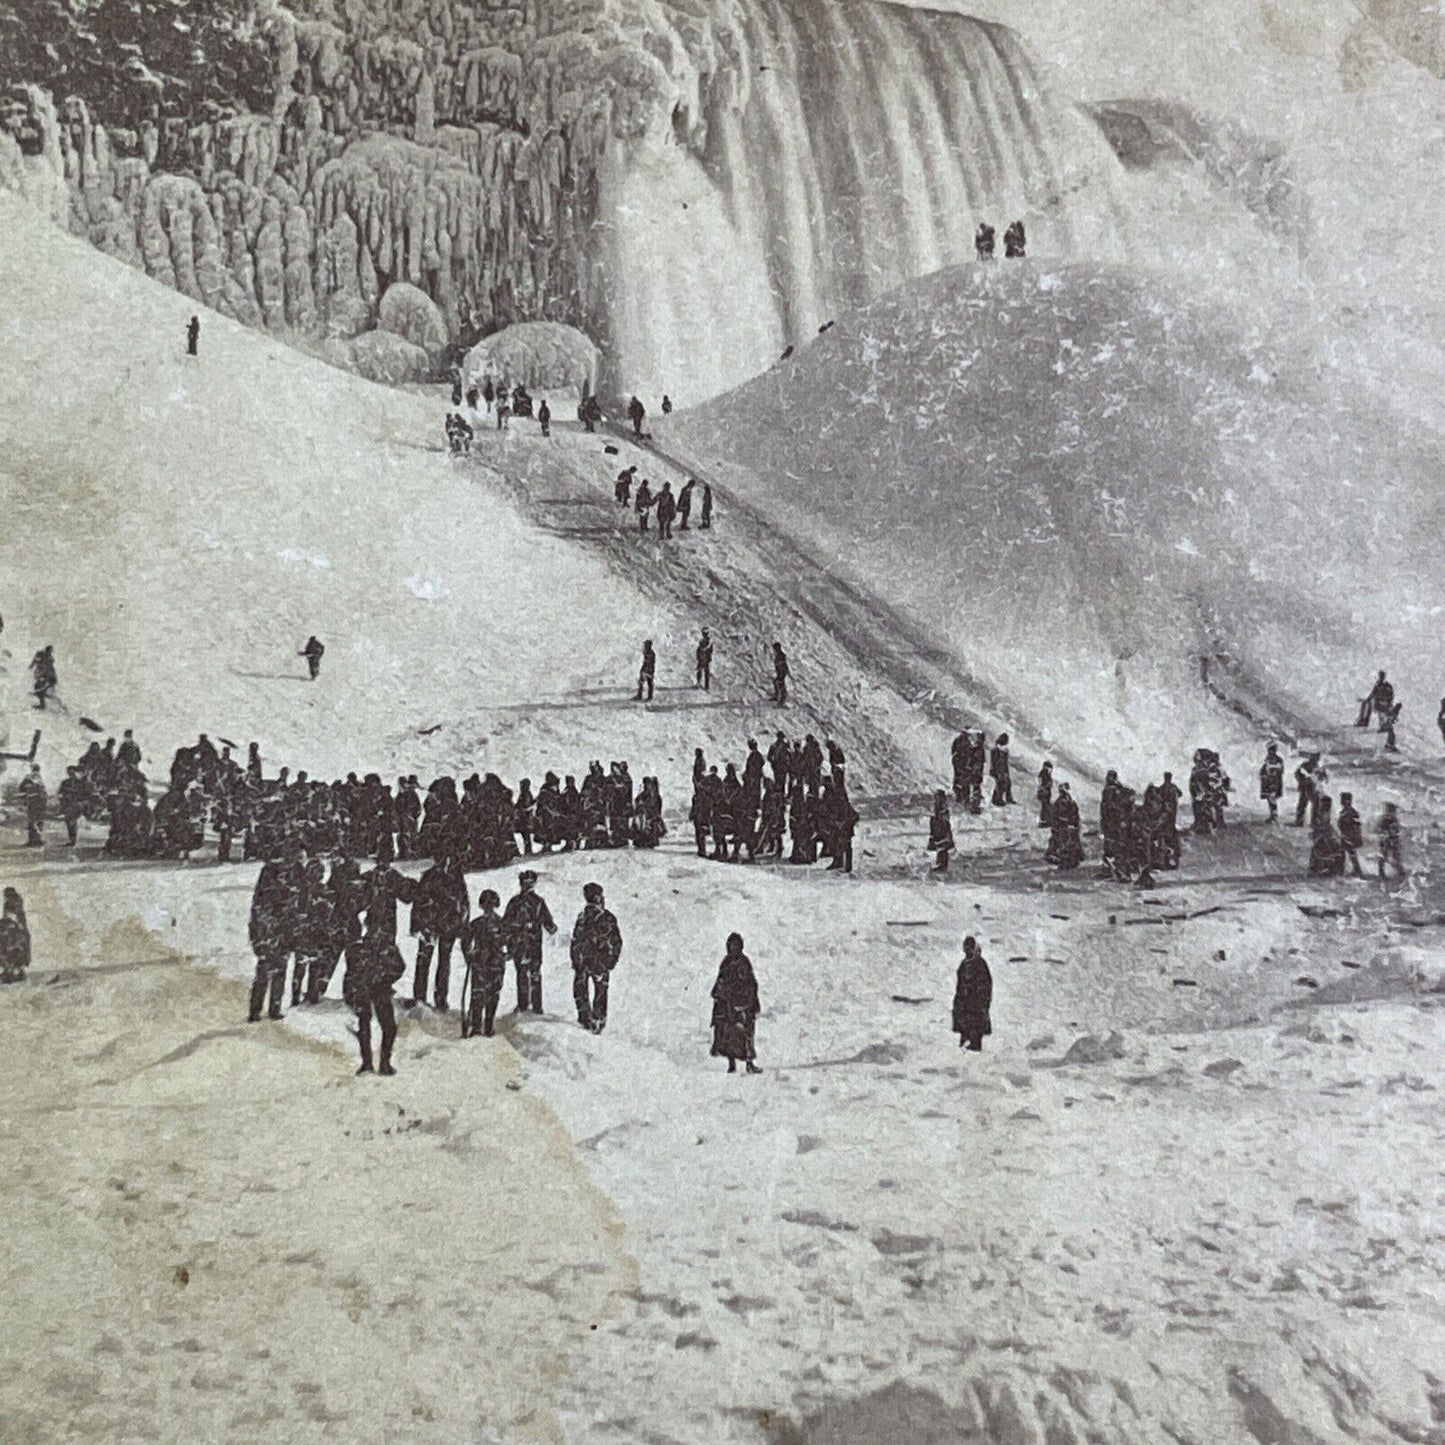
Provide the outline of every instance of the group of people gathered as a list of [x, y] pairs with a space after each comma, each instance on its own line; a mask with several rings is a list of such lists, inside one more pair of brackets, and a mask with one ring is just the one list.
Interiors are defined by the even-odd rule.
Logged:
[[698, 857], [733, 863], [762, 859], [783, 860], [787, 844], [787, 859], [791, 864], [812, 865], [826, 857], [830, 871], [853, 872], [854, 843], [860, 816], [847, 794], [845, 754], [832, 738], [821, 744], [811, 732], [800, 742], [779, 731], [765, 754], [755, 739], [749, 739], [743, 765], [727, 761], [720, 776], [717, 764], [709, 765], [702, 747], [694, 751], [692, 804], [689, 812]]
[[631, 509], [637, 517], [639, 533], [649, 533], [649, 519], [655, 511], [658, 537], [662, 540], [671, 540], [674, 524], [680, 532], [689, 530], [696, 495], [699, 509], [698, 527], [708, 531], [713, 525], [714, 503], [711, 485], [689, 478], [675, 494], [670, 483], [665, 481], [656, 492], [647, 478], [638, 479], [639, 469], [634, 463], [618, 473], [614, 486], [614, 501], [618, 506]]
[[[1329, 774], [1319, 752], [1308, 753], [1294, 772], [1296, 804], [1293, 826], [1310, 828], [1312, 843], [1307, 870], [1311, 877], [1365, 876], [1358, 857], [1365, 845], [1363, 821], [1350, 791], [1340, 792], [1338, 813], [1328, 788]], [[1403, 877], [1402, 830], [1397, 804], [1385, 801], [1375, 831], [1378, 842], [1377, 875], [1383, 880], [1391, 868], [1397, 877]], [[1260, 796], [1268, 805], [1270, 822], [1276, 821], [1284, 791], [1285, 765], [1276, 744], [1270, 743], [1260, 771]]]
[[[548, 772], [534, 794], [531, 779], [522, 779], [515, 792], [495, 774], [437, 778], [423, 793], [417, 776], [401, 776], [393, 790], [375, 773], [327, 782], [284, 768], [267, 778], [258, 745], [251, 743], [244, 767], [235, 760], [230, 743], [218, 749], [207, 735], [174, 754], [167, 788], [152, 806], [140, 748], [129, 729], [120, 742], [93, 743], [62, 781], [56, 799], [72, 846], [82, 820], [108, 823], [105, 856], [120, 858], [188, 858], [215, 835], [218, 862], [230, 862], [238, 842], [241, 859], [277, 859], [288, 842], [297, 841], [311, 853], [371, 858], [388, 842], [397, 858], [436, 858], [450, 854], [472, 869], [500, 868], [521, 855], [600, 848], [656, 848], [666, 834], [659, 780], [645, 776], [638, 785], [625, 761], [591, 762], [579, 787], [574, 776]], [[30, 842], [39, 847], [48, 803], [37, 765], [19, 789], [26, 803]]]

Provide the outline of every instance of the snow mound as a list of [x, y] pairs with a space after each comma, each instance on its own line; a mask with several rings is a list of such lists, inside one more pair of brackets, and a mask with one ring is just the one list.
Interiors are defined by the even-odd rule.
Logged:
[[448, 342], [448, 327], [440, 308], [419, 288], [404, 282], [393, 282], [382, 296], [378, 310], [377, 329], [396, 335], [430, 356], [435, 356], [444, 350]]
[[509, 326], [482, 341], [468, 353], [463, 369], [469, 386], [490, 376], [495, 382], [510, 387], [521, 384], [534, 391], [576, 391], [579, 395], [596, 391], [600, 352], [590, 339], [578, 329], [556, 322], [526, 322]]
[[925, 625], [967, 674], [1006, 700], [1005, 717], [1106, 767], [1178, 768], [1196, 747], [1344, 725], [1377, 666], [1389, 669], [1420, 726], [1445, 668], [1439, 631], [1420, 624], [1445, 610], [1445, 582], [1432, 555], [1442, 520], [1443, 438], [1363, 387], [1345, 344], [1321, 344], [1317, 319], [1274, 319], [1183, 299], [1162, 281], [1115, 268], [1026, 263], [940, 271], [850, 315], [786, 363], [725, 397], [658, 425], [661, 446], [718, 478], [813, 544], [835, 569]]

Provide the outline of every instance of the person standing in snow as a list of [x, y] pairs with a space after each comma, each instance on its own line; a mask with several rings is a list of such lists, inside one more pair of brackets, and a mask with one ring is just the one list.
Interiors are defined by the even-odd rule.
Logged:
[[1277, 744], [1272, 742], [1267, 745], [1266, 758], [1260, 769], [1260, 797], [1267, 803], [1270, 823], [1276, 822], [1278, 817], [1278, 805], [1284, 790], [1284, 761], [1279, 757]]
[[671, 483], [665, 481], [656, 499], [658, 530], [660, 540], [670, 540], [672, 536], [672, 528], [676, 513], [676, 499], [671, 490]]
[[983, 221], [977, 228], [974, 239], [976, 258], [981, 262], [994, 260], [996, 245], [996, 235], [995, 228]]
[[646, 416], [646, 410], [642, 402], [637, 396], [633, 395], [630, 400], [628, 408], [628, 414], [634, 428], [635, 437], [641, 438], [643, 434], [643, 427]]
[[974, 936], [964, 938], [963, 956], [958, 968], [952, 1011], [952, 1028], [959, 1036], [960, 1047], [976, 1052], [982, 1051], [982, 1038], [991, 1034], [991, 1008], [993, 988], [991, 972]]
[[541, 402], [538, 414], [538, 419], [542, 436], [546, 438], [550, 437], [552, 416], [548, 403], [545, 399]]
[[[678, 510], [678, 523], [680, 531], [688, 530], [692, 506], [693, 493], [696, 486], [696, 480], [689, 478], [679, 491], [677, 504]], [[1442, 708], [1445, 708], [1445, 700], [1442, 700]], [[1445, 735], [1445, 728], [1442, 728], [1442, 735]]]
[[1026, 257], [1026, 235], [1024, 223], [1020, 220], [1016, 220], [1006, 229], [1004, 237], [1005, 253], [1006, 259], [1021, 259]]
[[584, 907], [574, 925], [570, 947], [570, 956], [574, 973], [574, 999], [579, 1025], [599, 1035], [607, 1024], [610, 976], [620, 958], [623, 942], [616, 916], [605, 906], [604, 892], [601, 885], [594, 882], [584, 885]]
[[318, 678], [321, 661], [325, 651], [324, 645], [313, 635], [309, 637], [305, 646], [298, 654], [306, 659], [308, 665], [310, 680], [314, 681]]
[[1309, 753], [1294, 774], [1297, 787], [1297, 802], [1294, 826], [1303, 828], [1307, 812], [1311, 810], [1317, 791], [1316, 775], [1320, 770], [1320, 753]]
[[489, 372], [484, 378], [482, 389], [482, 396], [487, 413], [490, 414], [497, 394], [495, 383]]
[[656, 657], [652, 640], [646, 640], [643, 645], [637, 691], [634, 700], [652, 702], [654, 695]]
[[42, 779], [40, 765], [32, 764], [29, 774], [18, 786], [17, 793], [25, 809], [27, 830], [26, 848], [39, 848], [43, 846], [43, 831], [48, 795]]
[[664, 416], [671, 415], [674, 409], [673, 404], [669, 395], [664, 394], [661, 404], [661, 411]]
[[946, 792], [940, 789], [935, 791], [927, 848], [936, 858], [934, 872], [941, 873], [948, 871], [950, 855], [956, 848]]
[[625, 507], [631, 505], [631, 491], [638, 469], [636, 465], [631, 465], [618, 474], [615, 485], [614, 494], [614, 499], [617, 504]]
[[36, 708], [45, 711], [47, 699], [54, 695], [58, 686], [58, 677], [55, 664], [53, 645], [47, 645], [35, 653], [30, 664], [30, 670], [32, 674], [32, 692], [36, 699]]
[[532, 869], [519, 873], [519, 891], [508, 904], [503, 917], [503, 927], [508, 949], [515, 965], [518, 997], [517, 1012], [543, 1013], [542, 988], [543, 934], [555, 935], [557, 928], [546, 902], [536, 891], [537, 875]]
[[788, 659], [780, 642], [776, 641], [772, 644], [774, 677], [772, 701], [779, 706], [786, 705], [788, 694], [787, 683], [790, 673]]
[[417, 891], [411, 914], [411, 934], [418, 939], [410, 1007], [426, 1003], [434, 949], [436, 956], [434, 1004], [437, 1012], [449, 1011], [450, 964], [453, 948], [469, 917], [469, 900], [462, 870], [454, 856], [445, 855], [422, 874], [416, 885]]
[[1393, 685], [1388, 682], [1386, 672], [1381, 670], [1366, 697], [1361, 701], [1360, 710], [1355, 726], [1363, 729], [1369, 726], [1372, 713], [1382, 717], [1393, 706], [1395, 693]]
[[1014, 802], [1012, 793], [1009, 748], [1010, 739], [1007, 733], [998, 735], [990, 754], [989, 771], [994, 783], [994, 787], [991, 801], [993, 806], [1012, 806]]
[[1384, 881], [1387, 864], [1393, 866], [1399, 878], [1405, 876], [1401, 854], [1402, 831], [1396, 803], [1385, 803], [1376, 831], [1379, 838], [1378, 872], [1380, 879]]
[[645, 534], [648, 530], [648, 516], [654, 502], [654, 497], [651, 491], [648, 480], [644, 478], [640, 484], [636, 496], [635, 509], [638, 519], [640, 533]]
[[479, 896], [480, 916], [467, 923], [461, 933], [460, 944], [468, 972], [468, 996], [463, 1005], [462, 1037], [493, 1036], [495, 1017], [505, 976], [506, 956], [506, 936], [502, 920], [497, 911], [500, 906], [499, 894], [487, 888]]
[[709, 629], [703, 627], [696, 651], [696, 674], [695, 687], [705, 691], [710, 691], [711, 669], [713, 654], [713, 645], [710, 635]]
[[0, 911], [0, 985], [22, 982], [31, 964], [31, 939], [23, 899], [14, 887], [6, 887], [3, 892], [3, 907]]
[[1358, 854], [1363, 845], [1363, 829], [1360, 815], [1354, 806], [1352, 793], [1342, 791], [1338, 819], [1338, 828], [1344, 854], [1344, 864], [1350, 867], [1354, 877], [1363, 878]]
[[756, 979], [751, 962], [744, 951], [744, 940], [740, 934], [732, 933], [727, 940], [725, 958], [721, 963], [711, 996], [713, 1001], [711, 1056], [728, 1058], [728, 1073], [735, 1073], [737, 1060], [743, 1060], [749, 1075], [761, 1072], [755, 1061], [755, 1030], [760, 1004]]
[[200, 324], [198, 316], [192, 315], [186, 328], [187, 344], [187, 354], [194, 357], [198, 355], [198, 344], [200, 332]]
[[713, 499], [711, 485], [704, 482], [700, 518], [700, 529], [708, 530], [712, 527], [713, 509]]
[[1046, 759], [1041, 766], [1036, 789], [1036, 800], [1039, 805], [1039, 827], [1046, 828], [1050, 826], [1054, 785], [1052, 763]]

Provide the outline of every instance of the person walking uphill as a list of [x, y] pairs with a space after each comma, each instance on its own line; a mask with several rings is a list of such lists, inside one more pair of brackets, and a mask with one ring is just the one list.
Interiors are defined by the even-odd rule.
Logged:
[[952, 1030], [959, 1035], [960, 1046], [974, 1052], [982, 1051], [982, 1039], [992, 1032], [990, 1015], [993, 989], [991, 971], [974, 938], [970, 936], [964, 939], [963, 956], [958, 968], [955, 994], [952, 1009]]
[[574, 974], [574, 999], [580, 1026], [599, 1035], [607, 1024], [610, 976], [620, 958], [623, 943], [617, 919], [605, 905], [604, 889], [595, 882], [584, 886], [584, 907], [574, 925], [570, 948], [570, 956]]
[[737, 1060], [744, 1060], [748, 1074], [761, 1073], [755, 1062], [755, 1030], [760, 1004], [756, 980], [751, 962], [744, 951], [744, 939], [735, 932], [727, 940], [725, 956], [720, 965], [711, 996], [713, 1000], [711, 1056], [728, 1058], [728, 1073], [735, 1073]]
[[321, 662], [325, 652], [325, 646], [313, 635], [309, 637], [305, 646], [298, 655], [305, 658], [308, 665], [310, 680], [316, 680], [319, 674]]
[[530, 869], [519, 873], [519, 892], [508, 904], [502, 921], [508, 948], [515, 965], [518, 997], [517, 1012], [543, 1013], [542, 986], [543, 934], [556, 935], [557, 928], [546, 902], [535, 890], [538, 875]]
[[637, 396], [633, 395], [630, 400], [628, 408], [628, 414], [633, 426], [635, 436], [641, 438], [643, 434], [643, 427], [646, 416], [645, 406]]

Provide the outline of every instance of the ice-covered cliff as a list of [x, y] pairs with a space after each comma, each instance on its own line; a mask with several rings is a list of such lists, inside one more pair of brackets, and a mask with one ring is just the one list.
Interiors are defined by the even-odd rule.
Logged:
[[375, 325], [380, 297], [396, 281], [421, 287], [439, 306], [451, 341], [462, 344], [513, 320], [553, 319], [584, 328], [603, 346], [613, 389], [671, 390], [680, 400], [708, 395], [751, 374], [841, 310], [967, 254], [977, 220], [1028, 222], [1034, 250], [1059, 256], [1112, 254], [1118, 240], [1117, 161], [1095, 127], [1047, 93], [1018, 39], [1000, 24], [867, 0], [512, 0], [481, 6], [450, 0], [368, 6], [303, 0], [263, 15], [277, 91], [272, 112], [171, 129], [102, 125], [81, 96], [52, 101], [33, 89], [11, 139], [0, 137], [0, 179], [52, 201], [53, 179], [63, 178], [71, 229], [203, 302], [276, 334], [343, 339]]

